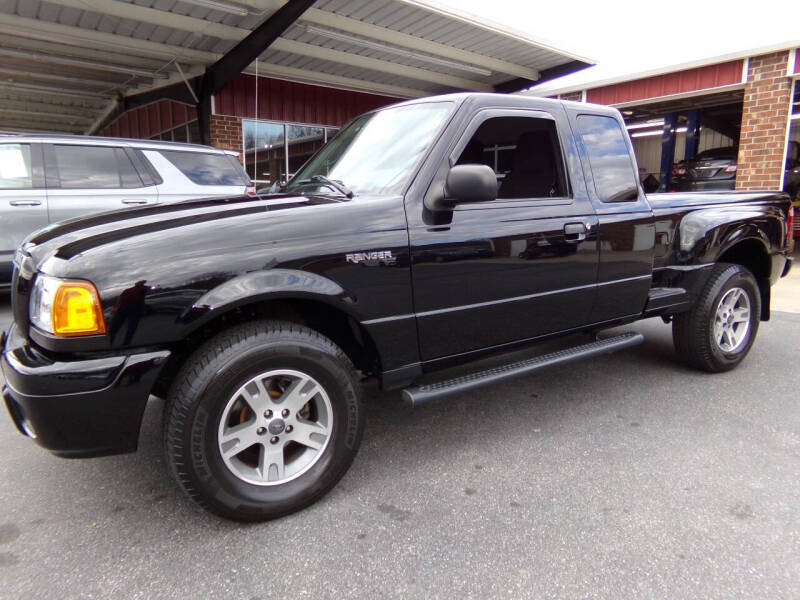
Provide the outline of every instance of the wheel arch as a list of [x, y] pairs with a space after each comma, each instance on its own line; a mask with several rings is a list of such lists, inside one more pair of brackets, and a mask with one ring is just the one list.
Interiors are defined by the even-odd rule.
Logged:
[[304, 325], [329, 338], [345, 352], [356, 368], [366, 373], [380, 372], [381, 358], [372, 336], [361, 323], [353, 307], [354, 298], [336, 283], [323, 277], [300, 271], [277, 269], [271, 271], [254, 273], [232, 279], [203, 295], [183, 317], [186, 333], [182, 341], [174, 345], [169, 363], [165, 366], [153, 392], [157, 396], [165, 396], [172, 379], [180, 367], [193, 351], [208, 339], [234, 325], [255, 320], [284, 320]]
[[770, 305], [771, 289], [770, 285], [771, 263], [767, 245], [762, 237], [752, 235], [745, 237], [736, 237], [724, 246], [715, 262], [736, 264], [745, 267], [753, 274], [758, 286], [761, 298], [761, 309], [760, 320], [767, 321], [770, 317]]

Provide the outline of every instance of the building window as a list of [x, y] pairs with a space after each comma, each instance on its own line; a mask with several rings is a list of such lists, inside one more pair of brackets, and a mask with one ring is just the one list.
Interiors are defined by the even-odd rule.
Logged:
[[257, 187], [264, 187], [276, 183], [283, 184], [318, 150], [338, 132], [338, 128], [328, 128], [321, 126], [242, 119], [242, 158], [246, 172]]
[[199, 125], [197, 119], [189, 122], [169, 130], [164, 131], [151, 137], [151, 139], [165, 141], [184, 142], [197, 144], [201, 144]]

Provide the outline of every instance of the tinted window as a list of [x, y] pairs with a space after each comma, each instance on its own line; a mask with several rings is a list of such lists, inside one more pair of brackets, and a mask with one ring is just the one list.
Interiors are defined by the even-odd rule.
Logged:
[[0, 147], [0, 189], [31, 189], [33, 186], [32, 178], [30, 146], [26, 144], [2, 144]]
[[549, 119], [526, 117], [495, 117], [483, 122], [461, 152], [457, 164], [486, 164], [495, 171], [498, 181], [498, 199], [549, 198], [567, 196], [563, 170], [563, 162], [554, 121]]
[[579, 115], [578, 120], [581, 137], [590, 161], [596, 192], [602, 202], [631, 201], [637, 199], [638, 189], [628, 148], [623, 132], [615, 118], [592, 115]]
[[55, 145], [54, 150], [61, 187], [69, 189], [98, 189], [119, 188], [123, 187], [121, 178], [120, 157], [128, 163], [123, 165], [126, 175], [126, 187], [137, 187], [131, 183], [130, 171], [133, 167], [121, 149], [111, 147], [68, 145]]
[[229, 185], [244, 186], [249, 185], [249, 181], [241, 166], [230, 157], [224, 154], [214, 154], [198, 152], [176, 151], [161, 151], [162, 155], [166, 158], [195, 184], [212, 186], [217, 185]]

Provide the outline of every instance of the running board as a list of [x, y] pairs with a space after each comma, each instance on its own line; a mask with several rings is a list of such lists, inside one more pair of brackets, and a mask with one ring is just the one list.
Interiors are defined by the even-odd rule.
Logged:
[[451, 395], [466, 392], [482, 386], [532, 373], [550, 367], [562, 365], [588, 358], [618, 351], [642, 343], [644, 338], [641, 333], [629, 332], [617, 336], [601, 339], [585, 344], [493, 368], [438, 382], [408, 387], [402, 391], [404, 400], [412, 406], [416, 406]]

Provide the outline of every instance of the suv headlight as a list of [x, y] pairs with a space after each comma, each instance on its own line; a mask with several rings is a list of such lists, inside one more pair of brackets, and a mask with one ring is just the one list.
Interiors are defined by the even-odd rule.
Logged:
[[41, 330], [64, 337], [104, 334], [106, 330], [97, 291], [94, 285], [87, 281], [64, 280], [44, 275], [37, 275], [30, 299], [30, 308], [29, 313], [31, 323]]

